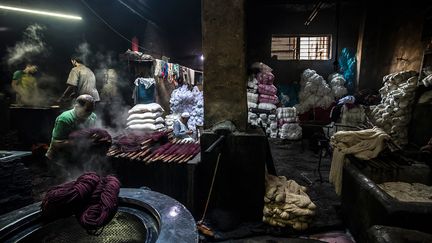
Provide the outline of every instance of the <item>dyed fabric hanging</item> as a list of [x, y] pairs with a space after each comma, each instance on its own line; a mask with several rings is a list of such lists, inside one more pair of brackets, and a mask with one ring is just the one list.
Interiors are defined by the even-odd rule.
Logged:
[[135, 88], [134, 92], [133, 97], [135, 104], [144, 104], [151, 103], [155, 102], [155, 79], [153, 78], [137, 78], [134, 83], [136, 87]]
[[350, 52], [348, 48], [343, 48], [341, 53], [339, 57], [339, 60], [340, 70], [344, 77], [346, 81], [346, 85], [349, 94], [353, 94], [355, 92], [356, 66], [356, 61], [355, 54], [351, 52]]

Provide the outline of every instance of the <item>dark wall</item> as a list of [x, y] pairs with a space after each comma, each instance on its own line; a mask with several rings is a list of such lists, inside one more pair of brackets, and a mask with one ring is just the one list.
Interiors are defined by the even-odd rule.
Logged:
[[[247, 5], [248, 13], [247, 19], [248, 23], [247, 31], [248, 39], [247, 48], [249, 65], [256, 61], [261, 61], [267, 64], [274, 69], [274, 73], [276, 77], [276, 83], [288, 83], [300, 80], [300, 75], [304, 69], [310, 68], [315, 70], [326, 79], [328, 75], [332, 73], [336, 54], [336, 4], [329, 4], [325, 9], [321, 10], [313, 21], [309, 26], [303, 25], [312, 11], [306, 10], [302, 11], [300, 10], [294, 11], [290, 5], [282, 4], [271, 4], [259, 2]], [[332, 34], [332, 55], [330, 60], [323, 61], [293, 60], [288, 60], [284, 61], [272, 59], [270, 55], [271, 47], [271, 38], [272, 34], [309, 34], [313, 35], [322, 34]], [[357, 47], [358, 31], [360, 17], [357, 13], [358, 9], [357, 3], [341, 3], [340, 13], [339, 42], [338, 54], [343, 47], [350, 48], [354, 53]]]
[[378, 6], [366, 8], [362, 43], [359, 47], [357, 54], [361, 59], [359, 70], [359, 89], [367, 88], [376, 90], [382, 87], [382, 77], [390, 73], [407, 70], [412, 70], [419, 71], [422, 59], [424, 46], [421, 40], [422, 36], [425, 7], [420, 4], [397, 3], [388, 6], [384, 9]]

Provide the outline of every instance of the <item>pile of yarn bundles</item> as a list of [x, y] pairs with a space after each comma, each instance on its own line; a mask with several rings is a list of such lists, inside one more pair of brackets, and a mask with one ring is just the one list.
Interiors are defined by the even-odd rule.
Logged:
[[155, 103], [148, 104], [138, 104], [128, 111], [129, 115], [127, 119], [127, 129], [136, 131], [151, 132], [165, 130], [165, 121], [162, 115], [164, 110], [159, 104]]
[[330, 107], [334, 101], [332, 90], [323, 78], [323, 77], [317, 74], [315, 70], [307, 69], [301, 74], [301, 89], [299, 95], [299, 99], [300, 103], [295, 106], [299, 115], [309, 111], [313, 108], [320, 107], [326, 109]]
[[342, 74], [336, 73], [334, 73], [329, 75], [328, 79], [332, 92], [333, 96], [337, 99], [339, 99], [347, 94], [348, 92], [347, 88], [345, 86], [346, 81]]
[[315, 214], [316, 206], [310, 199], [306, 192], [306, 188], [297, 184], [294, 180], [287, 180], [287, 178], [283, 176], [266, 175], [266, 185], [264, 201], [265, 202], [263, 212], [263, 222], [267, 223], [274, 226], [285, 227], [290, 226], [296, 230], [304, 230], [308, 228], [312, 219]]
[[41, 204], [42, 217], [48, 219], [53, 219], [70, 216], [74, 214], [81, 226], [92, 234], [97, 234], [97, 231], [110, 222], [117, 212], [118, 204], [118, 196], [120, 189], [120, 181], [115, 177], [110, 175], [102, 177], [93, 172], [89, 172], [80, 176], [76, 180], [53, 187], [48, 190]]
[[204, 105], [203, 93], [196, 86], [190, 91], [187, 85], [183, 85], [172, 92], [170, 99], [170, 107], [171, 113], [176, 114], [180, 114], [184, 112], [189, 112], [190, 116], [188, 123], [189, 129], [195, 130], [196, 126], [202, 126], [204, 122], [204, 108], [203, 103]]
[[298, 124], [298, 120], [296, 108], [292, 107], [285, 107], [283, 108], [278, 108], [277, 111], [277, 115], [279, 131], [279, 137], [282, 139], [286, 139], [293, 140], [300, 139], [302, 136], [302, 129], [300, 125]]
[[417, 86], [418, 77], [418, 73], [414, 71], [403, 71], [387, 75], [383, 78], [384, 86], [379, 90], [382, 99], [380, 104], [374, 107], [371, 107], [371, 115], [374, 117], [376, 125], [380, 127], [391, 136], [396, 144], [400, 145], [406, 145], [408, 142], [408, 125], [411, 119], [411, 111], [415, 95], [415, 91]]

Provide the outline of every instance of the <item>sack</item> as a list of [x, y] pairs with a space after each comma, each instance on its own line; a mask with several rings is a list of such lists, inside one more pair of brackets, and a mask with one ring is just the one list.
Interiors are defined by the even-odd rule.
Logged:
[[271, 95], [276, 95], [277, 91], [277, 88], [273, 85], [259, 84], [258, 87], [258, 91], [260, 94]]
[[257, 108], [258, 105], [256, 103], [248, 102], [248, 108]]
[[162, 116], [162, 112], [147, 112], [145, 113], [134, 113], [128, 116], [127, 121], [133, 120], [136, 119], [155, 119]]
[[133, 125], [136, 124], [164, 124], [165, 122], [165, 120], [161, 117], [159, 117], [155, 119], [134, 119], [127, 122], [127, 126]]
[[266, 110], [270, 111], [272, 110], [276, 110], [277, 106], [276, 108], [276, 105], [269, 103], [261, 103], [259, 104], [258, 105], [258, 109]]
[[270, 72], [261, 72], [257, 74], [257, 78], [256, 79], [258, 80], [259, 84], [266, 84], [270, 85], [273, 84], [274, 79], [274, 75]]
[[250, 102], [254, 103], [258, 103], [258, 94], [250, 93], [248, 91], [247, 96], [247, 101]]
[[130, 114], [137, 113], [155, 112], [164, 112], [164, 110], [159, 104], [155, 103], [151, 103], [149, 104], [139, 104], [135, 105], [132, 109], [130, 109], [128, 113]]
[[165, 127], [163, 124], [153, 124], [147, 123], [145, 124], [136, 124], [130, 125], [126, 128], [128, 129], [144, 131], [156, 131], [161, 129]]
[[272, 96], [268, 95], [260, 94], [259, 97], [259, 102], [262, 103], [268, 103], [275, 104], [279, 103], [279, 100], [277, 96], [275, 95], [270, 95]]

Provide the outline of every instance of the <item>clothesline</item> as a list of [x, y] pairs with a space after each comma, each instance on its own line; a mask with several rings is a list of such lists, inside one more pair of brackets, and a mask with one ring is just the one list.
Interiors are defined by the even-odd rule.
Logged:
[[[178, 63], [179, 67], [183, 68], [190, 69], [195, 72], [203, 74], [202, 73], [204, 72], [202, 71], [195, 70], [193, 69], [179, 64]], [[163, 60], [161, 59], [156, 59], [155, 57], [155, 60]], [[175, 63], [170, 63], [173, 64]]]

